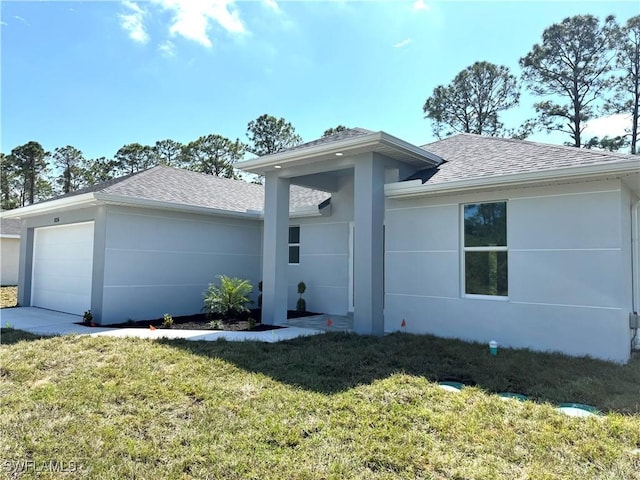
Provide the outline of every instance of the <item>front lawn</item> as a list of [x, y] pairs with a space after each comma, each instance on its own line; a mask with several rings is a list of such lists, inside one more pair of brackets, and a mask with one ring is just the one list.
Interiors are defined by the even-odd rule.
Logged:
[[[33, 466], [78, 466], [75, 472], [46, 474], [46, 468], [22, 468], [23, 478], [185, 478], [290, 478], [417, 478], [456, 479], [519, 478], [640, 479], [640, 362], [623, 366], [592, 360], [501, 349], [499, 357], [490, 357], [485, 346], [428, 337], [397, 334], [381, 338], [328, 334], [275, 344], [124, 339], [80, 337], [33, 338], [0, 347], [0, 453], [5, 468], [20, 466], [19, 461], [33, 460]], [[601, 418], [575, 419], [556, 412], [552, 404], [570, 401], [591, 404], [608, 413]], [[442, 391], [434, 381], [451, 377], [474, 385], [458, 394]], [[526, 393], [534, 402], [503, 401], [489, 392], [505, 390]]]

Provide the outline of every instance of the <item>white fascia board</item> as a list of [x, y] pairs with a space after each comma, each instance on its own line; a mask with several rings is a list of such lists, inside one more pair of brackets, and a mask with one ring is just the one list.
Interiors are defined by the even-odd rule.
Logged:
[[423, 148], [414, 145], [384, 132], [381, 132], [381, 142], [387, 146], [393, 148], [403, 150], [407, 153], [410, 154], [418, 159], [424, 160], [425, 158], [435, 165], [438, 165], [444, 162], [442, 158], [434, 154]]
[[96, 193], [85, 193], [87, 194], [75, 195], [58, 199], [30, 205], [11, 210], [0, 212], [0, 218], [24, 218], [44, 214], [63, 209], [71, 208], [74, 209], [90, 205], [92, 203], [96, 202]]
[[385, 196], [391, 198], [400, 198], [433, 194], [452, 193], [468, 190], [476, 190], [514, 187], [529, 184], [533, 184], [548, 181], [554, 181], [574, 179], [576, 180], [607, 175], [620, 175], [636, 173], [640, 167], [640, 160], [633, 159], [614, 163], [578, 166], [531, 172], [475, 178], [430, 185], [428, 183], [424, 184], [419, 180], [407, 182], [398, 182], [385, 185]]
[[236, 167], [242, 170], [254, 173], [260, 173], [271, 167], [278, 165], [284, 168], [289, 163], [295, 162], [324, 155], [329, 155], [342, 152], [346, 157], [352, 150], [360, 150], [369, 148], [374, 152], [376, 146], [381, 145], [404, 151], [408, 156], [425, 161], [427, 163], [440, 164], [443, 160], [439, 157], [421, 148], [382, 132], [375, 132], [351, 138], [319, 144], [303, 148], [286, 151], [236, 163]]
[[16, 234], [0, 234], [0, 238], [15, 239], [19, 239], [21, 238], [20, 235]]

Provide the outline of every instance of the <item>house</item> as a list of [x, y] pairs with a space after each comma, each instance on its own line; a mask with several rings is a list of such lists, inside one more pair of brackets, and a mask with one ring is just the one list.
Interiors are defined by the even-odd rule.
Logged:
[[[167, 167], [157, 167], [107, 182], [54, 199], [3, 213], [23, 220], [18, 301], [21, 306], [33, 306], [80, 315], [91, 309], [95, 323], [108, 324], [159, 317], [168, 312], [175, 316], [196, 313], [202, 308], [202, 292], [221, 274], [250, 279], [255, 286], [260, 281], [263, 186]], [[297, 187], [291, 193], [291, 216], [321, 215], [330, 209], [327, 194]]]
[[20, 251], [20, 221], [15, 219], [8, 219], [0, 218], [0, 286], [12, 286], [17, 285], [18, 281], [19, 249]]
[[[623, 362], [629, 359], [634, 332], [630, 327], [630, 314], [638, 309], [638, 200], [640, 196], [640, 159], [635, 156], [463, 134], [418, 147], [384, 132], [352, 129], [284, 151], [237, 164], [240, 169], [265, 176], [264, 187], [160, 167], [94, 189], [5, 213], [6, 217], [23, 218], [19, 304], [61, 309], [56, 291], [70, 265], [83, 264], [86, 271], [69, 280], [70, 291], [85, 287], [74, 313], [89, 305], [101, 323], [200, 309], [203, 287], [221, 273], [263, 281], [263, 322], [279, 324], [296, 301], [295, 286], [302, 279], [307, 285], [307, 308], [336, 315], [352, 315], [355, 332], [373, 335], [402, 330], [513, 346], [591, 356]], [[60, 250], [68, 251], [61, 262]]]

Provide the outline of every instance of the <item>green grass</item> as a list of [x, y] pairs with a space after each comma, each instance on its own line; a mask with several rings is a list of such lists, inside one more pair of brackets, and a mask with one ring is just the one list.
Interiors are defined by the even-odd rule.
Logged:
[[[490, 357], [483, 345], [397, 334], [382, 338], [329, 334], [277, 344], [169, 341], [75, 337], [22, 341], [0, 348], [0, 460], [77, 462], [79, 470], [66, 476], [26, 470], [21, 478], [168, 478], [295, 479], [314, 478], [553, 479], [640, 479], [640, 420], [640, 363], [622, 366], [600, 361], [501, 349], [499, 357]], [[574, 419], [555, 412], [552, 403], [567, 401], [589, 403], [609, 412], [600, 418]], [[438, 388], [435, 379], [458, 378], [477, 385], [454, 395]], [[503, 402], [489, 391], [511, 390], [529, 394], [535, 402]]]

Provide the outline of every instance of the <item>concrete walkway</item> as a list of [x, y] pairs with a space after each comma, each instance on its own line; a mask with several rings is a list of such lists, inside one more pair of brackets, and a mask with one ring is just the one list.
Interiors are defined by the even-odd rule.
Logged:
[[160, 329], [152, 330], [148, 328], [117, 328], [87, 327], [76, 324], [82, 320], [80, 316], [68, 314], [32, 307], [0, 308], [0, 325], [4, 328], [8, 326], [35, 334], [42, 335], [67, 335], [71, 334], [96, 336], [129, 337], [156, 339], [160, 338], [214, 341], [222, 338], [231, 341], [258, 341], [272, 343], [295, 338], [325, 333], [321, 330], [294, 326], [273, 330], [257, 332], [245, 332], [198, 330]]

